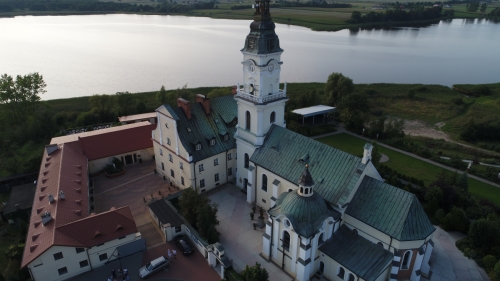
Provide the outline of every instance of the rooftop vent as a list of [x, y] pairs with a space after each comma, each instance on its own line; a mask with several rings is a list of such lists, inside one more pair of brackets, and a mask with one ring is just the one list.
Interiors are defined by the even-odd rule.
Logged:
[[34, 244], [30, 246], [30, 252], [32, 252], [36, 249], [39, 244], [37, 243], [38, 244]]
[[39, 233], [32, 235], [32, 241], [35, 241], [40, 235], [40, 233]]
[[41, 186], [41, 191], [43, 192], [47, 187], [48, 186]]
[[121, 224], [117, 224], [115, 231], [117, 231], [124, 228], [123, 227]]
[[63, 191], [61, 190], [59, 194], [59, 199], [64, 200], [65, 199], [65, 195]]
[[44, 207], [41, 207], [36, 209], [37, 213], [38, 214], [42, 211]]
[[80, 199], [76, 199], [78, 200], [74, 200], [75, 202], [76, 203], [80, 205], [81, 205], [82, 200]]
[[50, 212], [46, 212], [40, 217], [42, 218], [42, 222], [44, 226], [49, 222], [53, 219], [52, 218]]
[[36, 221], [35, 220], [34, 225], [35, 228], [39, 226], [41, 222], [42, 221]]
[[79, 208], [79, 210], [74, 210], [74, 214], [75, 213], [79, 215], [81, 215], [81, 211], [82, 212]]
[[96, 230], [94, 236], [94, 238], [98, 237], [102, 235], [100, 231], [98, 230]]
[[54, 196], [50, 194], [48, 196], [49, 203], [53, 203], [54, 201]]

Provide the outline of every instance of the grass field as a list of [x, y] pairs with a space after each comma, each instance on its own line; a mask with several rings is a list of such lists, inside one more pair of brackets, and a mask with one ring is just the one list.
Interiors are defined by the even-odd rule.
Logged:
[[[444, 169], [440, 167], [406, 155], [384, 147], [380, 147], [380, 153], [387, 155], [389, 157], [389, 161], [383, 164], [402, 174], [423, 180], [427, 186], [436, 179], [436, 178]], [[363, 147], [366, 141], [348, 134], [343, 133], [318, 139], [318, 141], [354, 155], [361, 156], [363, 151]], [[498, 206], [500, 206], [500, 188], [489, 185], [471, 178], [469, 178], [469, 192], [477, 198], [486, 199], [492, 202]]]

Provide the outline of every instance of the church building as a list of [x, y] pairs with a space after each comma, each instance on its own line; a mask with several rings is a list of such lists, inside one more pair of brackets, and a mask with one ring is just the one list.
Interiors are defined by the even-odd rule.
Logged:
[[233, 88], [233, 95], [210, 100], [199, 94], [194, 104], [179, 98], [177, 108], [165, 104], [156, 110], [158, 125], [152, 136], [158, 172], [179, 188], [200, 188], [201, 193], [227, 182], [233, 182], [246, 193], [248, 203], [257, 205], [267, 210], [268, 217], [263, 238], [262, 256], [297, 280], [311, 280], [315, 276], [323, 276], [329, 280], [391, 280], [406, 280], [417, 281], [430, 274], [429, 260], [433, 249], [432, 236], [435, 230], [415, 195], [385, 183], [371, 161], [372, 144], [364, 145], [362, 158], [349, 154], [286, 129], [285, 117], [286, 83], [280, 90], [281, 55], [282, 51], [270, 13], [270, 1], [256, 1], [254, 18], [244, 44], [242, 65], [243, 81]]

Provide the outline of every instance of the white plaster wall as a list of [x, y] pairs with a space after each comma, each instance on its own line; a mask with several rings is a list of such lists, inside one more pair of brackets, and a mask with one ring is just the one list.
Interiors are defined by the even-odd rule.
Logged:
[[[253, 153], [254, 153], [255, 149], [252, 145], [242, 140], [238, 139], [236, 145], [237, 149], [237, 158], [238, 156], [237, 163], [237, 186], [241, 188], [247, 188], [243, 186], [244, 180], [244, 179], [248, 177], [248, 169], [244, 167], [244, 165], [245, 153], [249, 155], [250, 159]], [[250, 165], [254, 165], [251, 163], [250, 161]]]
[[[140, 238], [140, 233], [133, 233], [128, 235], [121, 239], [115, 239], [107, 242], [102, 245], [98, 246], [91, 247], [88, 251], [89, 257], [93, 268], [104, 265], [106, 261], [110, 258], [117, 247], [128, 243]], [[99, 260], [99, 255], [103, 254], [106, 253], [108, 258], [102, 261]], [[114, 257], [109, 260], [117, 259]]]
[[[91, 270], [90, 261], [88, 266], [81, 268], [79, 262], [81, 261], [88, 260], [87, 252], [86, 251], [76, 254], [76, 247], [52, 246], [35, 260], [26, 266], [30, 269], [33, 278], [37, 281], [42, 280], [55, 280], [53, 281], [63, 280], [82, 273]], [[53, 255], [58, 252], [62, 252], [64, 258], [57, 260], [55, 260]], [[68, 273], [61, 275], [59, 275], [58, 269], [62, 268], [66, 266]], [[42, 263], [42, 265], [38, 264]]]
[[[227, 153], [223, 152], [214, 156], [204, 159], [195, 163], [196, 187], [200, 188], [200, 191], [204, 192], [214, 188], [219, 185], [225, 184], [227, 181], [227, 176], [226, 161]], [[203, 188], [200, 187], [200, 180], [205, 179], [205, 187]], [[217, 172], [219, 175], [219, 181], [215, 182], [215, 175]], [[200, 164], [204, 164], [203, 165], [204, 170], [200, 172], [199, 167]], [[214, 159], [218, 159], [218, 164], [216, 167], [214, 164]]]

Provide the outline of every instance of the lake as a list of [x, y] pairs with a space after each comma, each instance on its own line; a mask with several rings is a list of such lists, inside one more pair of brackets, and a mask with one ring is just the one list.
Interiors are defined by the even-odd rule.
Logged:
[[[100, 94], [113, 94], [119, 91], [139, 92], [159, 90], [162, 85], [169, 89], [179, 88], [185, 85], [189, 87], [210, 86], [230, 86], [242, 81], [242, 56], [240, 50], [249, 31], [250, 20], [229, 20], [176, 16], [134, 15], [89, 15], [85, 16], [27, 16], [11, 18], [0, 18], [0, 74], [6, 73], [12, 76], [34, 72], [42, 73], [48, 86], [43, 100]], [[355, 83], [416, 83], [449, 85], [460, 83], [488, 83], [499, 82], [500, 58], [498, 54], [500, 25], [484, 20], [468, 20], [457, 19], [420, 28], [410, 27], [353, 31], [317, 32], [301, 27], [277, 24], [276, 31], [284, 50], [281, 82], [325, 82], [331, 72], [340, 72], [353, 79]]]

